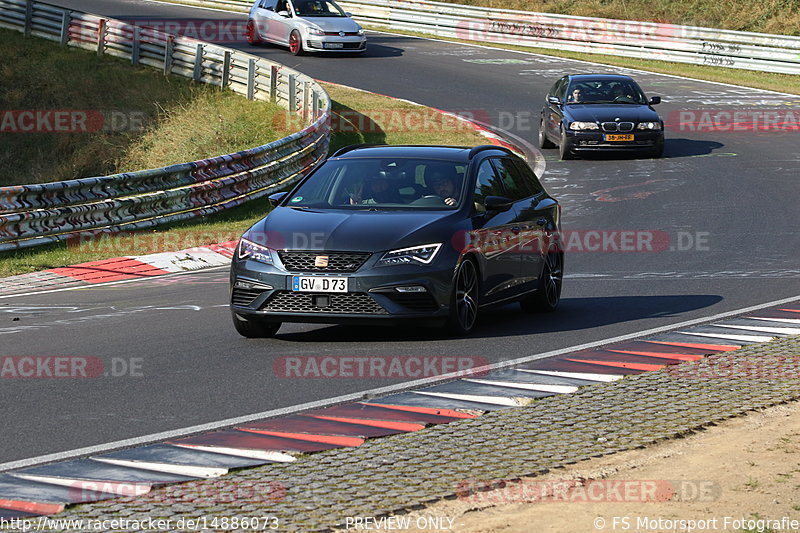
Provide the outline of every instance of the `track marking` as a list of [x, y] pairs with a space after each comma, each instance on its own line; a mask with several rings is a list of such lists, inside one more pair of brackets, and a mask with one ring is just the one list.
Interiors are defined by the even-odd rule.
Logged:
[[[122, 448], [150, 444], [234, 426], [259, 420], [297, 413], [303, 411], [328, 407], [341, 403], [362, 401], [366, 398], [385, 395], [414, 388], [464, 377], [457, 372], [344, 395], [340, 396], [252, 414], [153, 434], [24, 459], [0, 464], [0, 472], [15, 469], [107, 452]], [[735, 316], [800, 300], [799, 295], [791, 297], [717, 314], [710, 317], [695, 319], [574, 346], [500, 362], [473, 369], [474, 372], [486, 372], [515, 366], [534, 361], [624, 341], [630, 340]], [[202, 449], [197, 446], [184, 446], [193, 449]]]

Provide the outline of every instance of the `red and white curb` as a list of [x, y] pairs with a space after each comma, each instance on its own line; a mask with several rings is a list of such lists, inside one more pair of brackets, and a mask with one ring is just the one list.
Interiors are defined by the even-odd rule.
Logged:
[[126, 256], [95, 261], [51, 269], [35, 273], [18, 275], [0, 279], [0, 297], [31, 292], [87, 286], [105, 283], [147, 278], [182, 272], [193, 271], [229, 265], [238, 241], [227, 242], [186, 249], [174, 252], [167, 252], [136, 256]]

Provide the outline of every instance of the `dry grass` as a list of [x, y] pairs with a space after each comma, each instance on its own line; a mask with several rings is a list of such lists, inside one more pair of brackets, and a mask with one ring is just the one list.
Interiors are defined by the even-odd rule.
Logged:
[[794, 35], [800, 35], [800, 4], [795, 0], [763, 0], [756, 2], [745, 0], [663, 0], [659, 2], [651, 2], [643, 0], [541, 0], [534, 2], [523, 0], [440, 0], [446, 2], [490, 7], [494, 8], [555, 13], [582, 16], [658, 22], [720, 28], [735, 30]]
[[148, 67], [131, 67], [127, 61], [111, 57], [99, 57], [86, 50], [62, 47], [50, 41], [36, 38], [24, 39], [18, 31], [0, 30], [0, 110], [30, 111], [75, 110], [104, 117], [103, 128], [98, 131], [65, 133], [25, 132], [0, 132], [0, 186], [17, 184], [40, 183], [150, 168], [232, 152], [268, 142], [285, 134], [273, 127], [273, 117], [279, 108], [270, 104], [249, 102], [233, 93], [173, 76], [167, 77]]

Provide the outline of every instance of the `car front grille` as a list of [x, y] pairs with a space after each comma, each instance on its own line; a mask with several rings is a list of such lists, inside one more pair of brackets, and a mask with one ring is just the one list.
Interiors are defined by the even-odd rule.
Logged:
[[326, 36], [357, 36], [359, 32], [343, 32], [342, 31], [343, 35], [339, 34], [341, 33], [337, 31], [328, 31], [324, 33]]
[[615, 132], [619, 131], [622, 132], [626, 132], [633, 131], [634, 126], [633, 122], [603, 122], [602, 127], [603, 131], [610, 132]]
[[430, 311], [434, 311], [439, 307], [430, 293], [384, 293], [384, 295], [397, 304], [402, 306], [411, 311], [421, 312]]
[[253, 301], [265, 291], [265, 289], [254, 289], [234, 288], [232, 292], [231, 301], [232, 305], [236, 306], [245, 307], [249, 306]]
[[[339, 272], [343, 273], [354, 272], [359, 269], [371, 255], [369, 252], [332, 252], [280, 251], [279, 256], [286, 270], [293, 272]], [[320, 263], [317, 258], [327, 257], [327, 266], [314, 266]]]
[[[267, 303], [262, 309], [271, 312], [282, 312], [328, 314], [388, 314], [386, 310], [382, 307], [369, 295], [362, 293], [340, 293], [318, 294], [284, 291], [278, 291]], [[320, 299], [328, 300], [321, 303]], [[327, 304], [321, 307], [320, 303]]]

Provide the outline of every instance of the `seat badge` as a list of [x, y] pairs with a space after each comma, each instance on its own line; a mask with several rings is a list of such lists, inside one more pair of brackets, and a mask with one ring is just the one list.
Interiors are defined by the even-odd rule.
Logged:
[[316, 256], [314, 266], [317, 268], [324, 268], [328, 267], [329, 261], [329, 256]]

